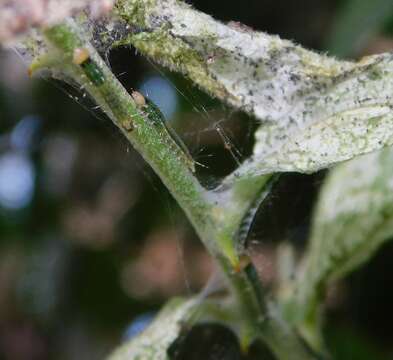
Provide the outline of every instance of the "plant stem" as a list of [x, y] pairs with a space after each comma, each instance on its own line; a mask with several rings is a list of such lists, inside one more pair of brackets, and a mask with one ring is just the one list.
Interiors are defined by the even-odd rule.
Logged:
[[[88, 92], [95, 101], [99, 105], [159, 176], [187, 215], [207, 249], [216, 260], [226, 276], [241, 309], [250, 337], [261, 335], [279, 359], [304, 360], [312, 358], [299, 340], [278, 318], [270, 316], [268, 308], [260, 291], [260, 285], [255, 276], [255, 270], [250, 262], [245, 268], [239, 267], [239, 260], [234, 241], [234, 237], [244, 215], [256, 196], [266, 184], [267, 178], [257, 180], [245, 196], [238, 196], [243, 192], [231, 190], [220, 194], [208, 191], [202, 187], [193, 173], [184, 161], [181, 150], [168, 133], [160, 132], [154, 124], [142, 113], [133, 99], [119, 82], [84, 36], [82, 30], [73, 22], [69, 21], [63, 24], [48, 29], [44, 32], [50, 50], [59, 60], [56, 70], [78, 82], [84, 91]], [[89, 55], [90, 66], [95, 66], [94, 73], [100, 81], [93, 81], [73, 59], [75, 49], [84, 49]]]

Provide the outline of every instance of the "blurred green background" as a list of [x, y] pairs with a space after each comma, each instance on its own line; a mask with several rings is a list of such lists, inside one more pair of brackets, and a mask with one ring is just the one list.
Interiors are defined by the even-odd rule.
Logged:
[[[12, 51], [0, 51], [0, 359], [101, 359], [124, 340], [133, 336], [145, 326], [164, 302], [172, 296], [192, 294], [200, 290], [213, 270], [213, 265], [181, 211], [157, 178], [105, 117], [79, 92], [58, 82], [28, 78], [26, 64]], [[353, 57], [393, 50], [393, 4], [391, 0], [277, 0], [219, 1], [195, 0], [188, 3], [222, 21], [239, 21], [255, 29], [279, 35], [311, 48], [341, 57]], [[208, 186], [212, 186], [251, 152], [254, 121], [208, 98], [180, 77], [169, 73], [135, 54], [132, 48], [113, 50], [108, 56], [112, 69], [128, 89], [139, 89], [158, 104], [189, 147], [194, 157], [205, 166], [198, 169], [199, 178]], [[334, 359], [390, 359], [393, 355], [393, 293], [390, 286], [392, 279], [393, 246], [387, 244], [368, 265], [331, 289], [327, 302], [326, 336]], [[265, 282], [274, 284], [275, 274], [274, 262], [277, 244], [285, 240], [291, 241], [301, 250], [305, 245], [312, 208], [324, 172], [313, 176], [285, 175], [264, 207], [259, 211], [248, 242]], [[233, 146], [229, 152], [224, 146], [229, 140]]]

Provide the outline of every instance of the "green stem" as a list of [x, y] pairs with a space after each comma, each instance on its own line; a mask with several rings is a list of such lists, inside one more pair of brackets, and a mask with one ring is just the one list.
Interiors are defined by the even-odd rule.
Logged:
[[[211, 207], [206, 197], [206, 192], [184, 161], [183, 152], [168, 134], [163, 134], [154, 122], [150, 121], [144, 113], [138, 107], [131, 96], [119, 82], [89, 43], [81, 38], [80, 30], [73, 21], [46, 30], [45, 34], [50, 43], [60, 50], [61, 60], [61, 70], [80, 84], [83, 89], [88, 92], [95, 101], [124, 135], [133, 146], [157, 173], [190, 218], [197, 229], [209, 228]], [[97, 86], [85, 75], [82, 68], [72, 62], [74, 51], [81, 48], [87, 49], [90, 59], [100, 70], [104, 79], [103, 83]], [[205, 245], [214, 253], [218, 252], [210, 243]]]
[[[312, 359], [296, 336], [284, 326], [278, 318], [270, 316], [260, 290], [260, 285], [255, 276], [255, 270], [251, 263], [241, 269], [234, 238], [244, 216], [255, 197], [266, 184], [267, 178], [262, 178], [254, 182], [252, 186], [239, 186], [225, 192], [210, 192], [203, 188], [184, 160], [184, 153], [167, 132], [163, 132], [142, 113], [133, 99], [118, 81], [88, 41], [84, 38], [83, 31], [72, 21], [45, 30], [45, 34], [50, 50], [50, 55], [59, 58], [57, 70], [78, 82], [92, 97], [155, 171], [184, 210], [210, 254], [215, 258], [226, 276], [241, 309], [250, 337], [262, 336], [279, 359]], [[88, 52], [88, 64], [84, 67], [74, 58], [76, 49], [84, 49], [80, 53]]]

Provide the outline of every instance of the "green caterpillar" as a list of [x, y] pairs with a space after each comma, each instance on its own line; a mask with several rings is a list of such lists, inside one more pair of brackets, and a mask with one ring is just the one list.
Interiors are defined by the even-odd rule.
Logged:
[[105, 76], [101, 70], [93, 60], [91, 59], [90, 54], [87, 48], [75, 48], [73, 55], [73, 63], [80, 66], [83, 70], [88, 79], [96, 86], [100, 86], [104, 84], [105, 80]]
[[188, 149], [184, 143], [170, 125], [168, 125], [163, 114], [159, 108], [150, 99], [146, 98], [140, 93], [134, 90], [131, 95], [138, 107], [141, 108], [148, 118], [160, 131], [164, 131], [176, 144], [180, 149], [186, 163], [193, 173], [195, 170], [195, 162], [190, 154]]
[[74, 49], [72, 62], [76, 65], [80, 66], [86, 76], [91, 82], [99, 91], [113, 111], [117, 112], [117, 117], [121, 120], [121, 124], [124, 129], [129, 132], [134, 130], [134, 126], [132, 120], [124, 111], [122, 111], [123, 108], [121, 104], [119, 104], [119, 99], [116, 97], [111, 89], [105, 86], [106, 79], [104, 73], [93, 59], [91, 58], [89, 50], [86, 48], [83, 47]]

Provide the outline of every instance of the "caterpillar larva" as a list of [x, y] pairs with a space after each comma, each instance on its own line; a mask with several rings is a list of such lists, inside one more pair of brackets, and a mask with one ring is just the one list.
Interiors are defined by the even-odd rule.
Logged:
[[166, 121], [164, 116], [161, 111], [150, 99], [146, 98], [140, 93], [137, 91], [133, 91], [131, 95], [135, 102], [137, 106], [143, 110], [149, 120], [157, 127], [161, 130], [166, 132], [178, 146], [180, 149], [182, 154], [184, 154], [184, 159], [191, 171], [195, 173], [195, 163], [187, 147], [180, 138], [170, 125], [168, 125]]
[[88, 49], [83, 47], [80, 47], [73, 50], [73, 56], [72, 60], [73, 64], [80, 66], [84, 73], [91, 82], [100, 92], [106, 101], [112, 112], [117, 114], [118, 119], [120, 119], [123, 128], [128, 132], [132, 131], [134, 129], [134, 125], [132, 120], [125, 111], [122, 111], [123, 107], [119, 102], [118, 98], [111, 88], [106, 86], [105, 85], [106, 78], [103, 72], [95, 61], [91, 57], [90, 53]]
[[99, 86], [103, 85], [105, 81], [105, 77], [103, 73], [96, 63], [91, 59], [89, 51], [87, 48], [76, 48], [73, 53], [73, 60], [72, 60], [75, 65], [79, 65], [83, 70], [85, 74], [88, 78], [95, 86]]

